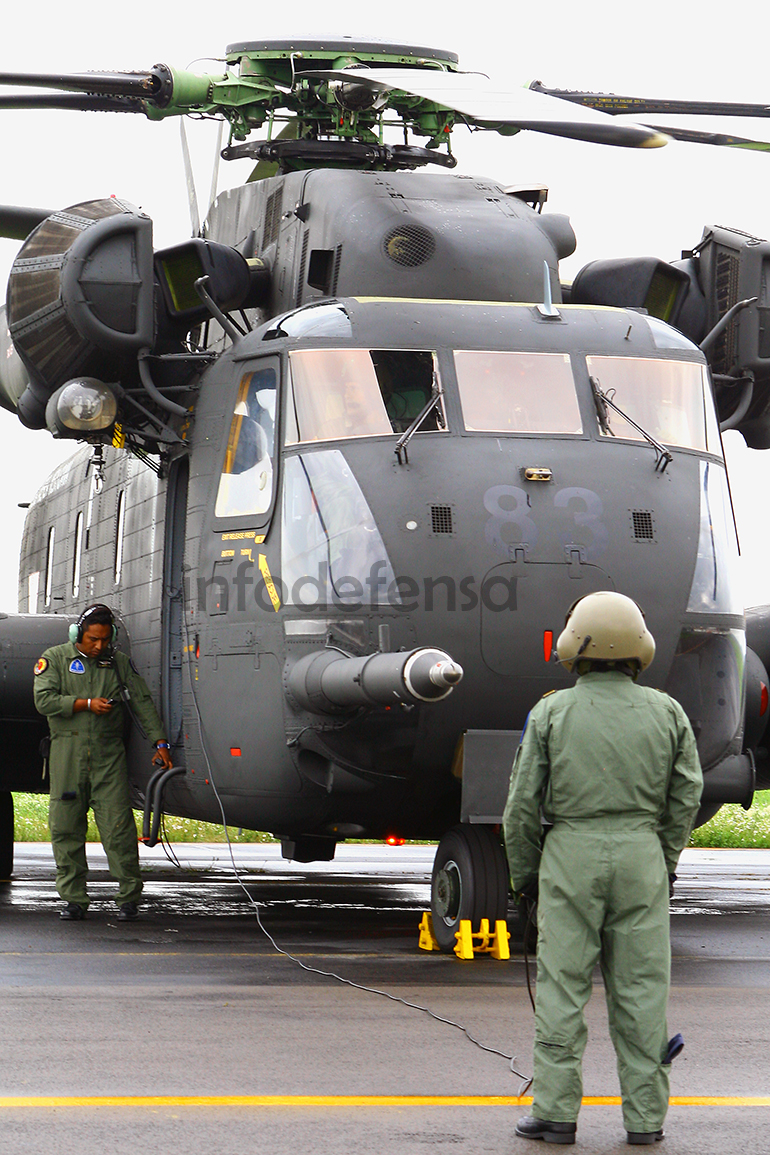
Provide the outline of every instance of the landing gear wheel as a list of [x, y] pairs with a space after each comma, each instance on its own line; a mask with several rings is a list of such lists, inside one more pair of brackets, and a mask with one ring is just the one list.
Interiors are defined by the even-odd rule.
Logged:
[[451, 954], [456, 944], [456, 935], [462, 920], [470, 920], [473, 932], [478, 932], [481, 918], [488, 918], [492, 930], [495, 922], [506, 918], [508, 890], [508, 871], [504, 852], [498, 835], [492, 827], [462, 823], [448, 831], [441, 840], [434, 861], [431, 892], [431, 909], [434, 935], [442, 951]]
[[13, 868], [14, 848], [14, 811], [13, 796], [11, 792], [3, 791], [0, 794], [0, 881], [6, 881], [10, 879]]

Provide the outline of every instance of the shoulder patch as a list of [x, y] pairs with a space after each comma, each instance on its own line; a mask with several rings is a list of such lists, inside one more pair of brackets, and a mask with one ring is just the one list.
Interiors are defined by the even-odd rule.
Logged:
[[35, 665], [34, 669], [34, 673], [36, 676], [41, 674], [47, 669], [49, 664], [47, 658], [41, 657]]
[[76, 674], [85, 674], [85, 666], [80, 658], [76, 658], [69, 664], [69, 671]]

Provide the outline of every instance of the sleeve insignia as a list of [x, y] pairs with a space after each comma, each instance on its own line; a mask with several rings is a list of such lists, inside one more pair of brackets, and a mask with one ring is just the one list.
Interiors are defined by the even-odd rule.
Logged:
[[35, 676], [42, 674], [48, 667], [48, 660], [42, 657], [35, 663], [34, 672]]

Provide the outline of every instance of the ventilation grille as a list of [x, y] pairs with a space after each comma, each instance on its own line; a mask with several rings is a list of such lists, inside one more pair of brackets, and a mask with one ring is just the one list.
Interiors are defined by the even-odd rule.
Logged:
[[447, 505], [431, 505], [431, 512], [432, 532], [435, 534], [453, 534], [453, 526], [452, 507]]
[[654, 526], [652, 512], [645, 510], [636, 510], [631, 511], [633, 532], [635, 539], [640, 541], [645, 540], [650, 541], [654, 540]]
[[336, 296], [339, 277], [341, 259], [342, 255], [342, 245], [338, 245], [335, 253], [333, 274], [329, 292], [331, 296]]
[[300, 260], [300, 269], [297, 282], [296, 305], [298, 307], [302, 305], [303, 292], [308, 253], [310, 232], [307, 229], [304, 234]]
[[412, 224], [404, 224], [391, 229], [384, 236], [382, 245], [385, 255], [395, 263], [407, 267], [415, 267], [424, 263], [434, 256], [436, 246], [434, 234], [423, 226]]
[[[717, 249], [716, 262], [716, 294], [718, 314], [720, 318], [738, 301], [738, 283], [740, 268], [739, 256], [734, 252], [721, 246]], [[711, 354], [712, 372], [727, 373], [732, 370], [736, 356], [736, 348], [737, 326], [733, 320], [717, 339]]]
[[262, 246], [263, 250], [278, 239], [282, 210], [282, 194], [283, 190], [282, 186], [269, 195], [266, 205]]

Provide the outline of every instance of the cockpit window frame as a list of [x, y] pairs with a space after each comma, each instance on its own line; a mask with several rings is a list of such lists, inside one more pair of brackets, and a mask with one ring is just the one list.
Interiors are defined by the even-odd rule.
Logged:
[[[349, 354], [399, 354], [432, 357], [432, 372], [443, 388], [444, 370], [439, 348], [416, 348], [403, 345], [364, 345], [334, 346], [330, 345], [320, 347], [301, 347], [289, 350], [287, 358], [286, 397], [286, 418], [284, 429], [283, 447], [287, 450], [339, 442], [393, 439], [402, 435], [409, 423], [406, 417], [395, 417], [385, 410], [382, 392], [382, 383], [375, 366], [375, 379], [380, 391], [379, 397], [383, 402], [383, 413], [391, 428], [368, 431], [347, 432], [337, 429], [327, 436], [303, 437], [303, 432], [297, 410], [297, 399], [292, 364], [293, 359], [308, 354], [332, 354], [341, 358]], [[449, 433], [449, 423], [443, 393], [438, 402], [439, 412], [439, 428], [422, 428], [417, 431], [421, 436], [429, 433], [444, 434]], [[399, 430], [393, 428], [393, 421], [406, 421], [406, 427]], [[414, 418], [424, 406], [426, 399], [421, 399]]]
[[[583, 370], [588, 377], [597, 377], [595, 370], [600, 367], [593, 363], [602, 360], [683, 364], [692, 366], [700, 370], [703, 408], [703, 445], [685, 444], [667, 439], [657, 425], [647, 429], [644, 416], [640, 417], [623, 404], [623, 399], [618, 397], [617, 404], [653, 437], [668, 449], [701, 457], [713, 458], [724, 464], [724, 453], [713, 396], [708, 367], [705, 362], [691, 357], [664, 356], [635, 353], [603, 352], [583, 354]], [[646, 441], [641, 433], [624, 431], [611, 436], [602, 432], [598, 416], [594, 408], [592, 434], [600, 444], [613, 444], [638, 445]], [[612, 387], [599, 373], [598, 379], [603, 389]], [[622, 420], [613, 413], [609, 417], [619, 425]], [[674, 350], [666, 350], [667, 355]], [[708, 408], [711, 400], [711, 412]]]
[[[238, 360], [237, 377], [230, 394], [221, 445], [217, 457], [217, 467], [214, 474], [213, 489], [213, 514], [212, 527], [215, 532], [226, 530], [255, 529], [266, 536], [272, 523], [276, 508], [279, 489], [279, 480], [282, 437], [282, 403], [284, 391], [285, 369], [282, 358], [276, 351]], [[246, 377], [260, 370], [272, 368], [276, 377], [276, 398], [272, 454], [272, 491], [269, 505], [263, 513], [216, 514], [216, 501], [228, 454], [232, 450], [231, 435], [235, 409]]]
[[[450, 353], [458, 404], [462, 415], [462, 431], [465, 436], [480, 437], [549, 440], [553, 439], [573, 441], [589, 439], [590, 435], [588, 431], [581, 389], [574, 359], [568, 350], [552, 350], [517, 348], [466, 348], [451, 348]], [[574, 400], [574, 413], [580, 428], [557, 431], [527, 429], [516, 430], [475, 428], [467, 424], [465, 408], [463, 404], [463, 391], [457, 358], [458, 353], [462, 355], [493, 356], [497, 355], [514, 354], [524, 357], [553, 357], [568, 365]]]

